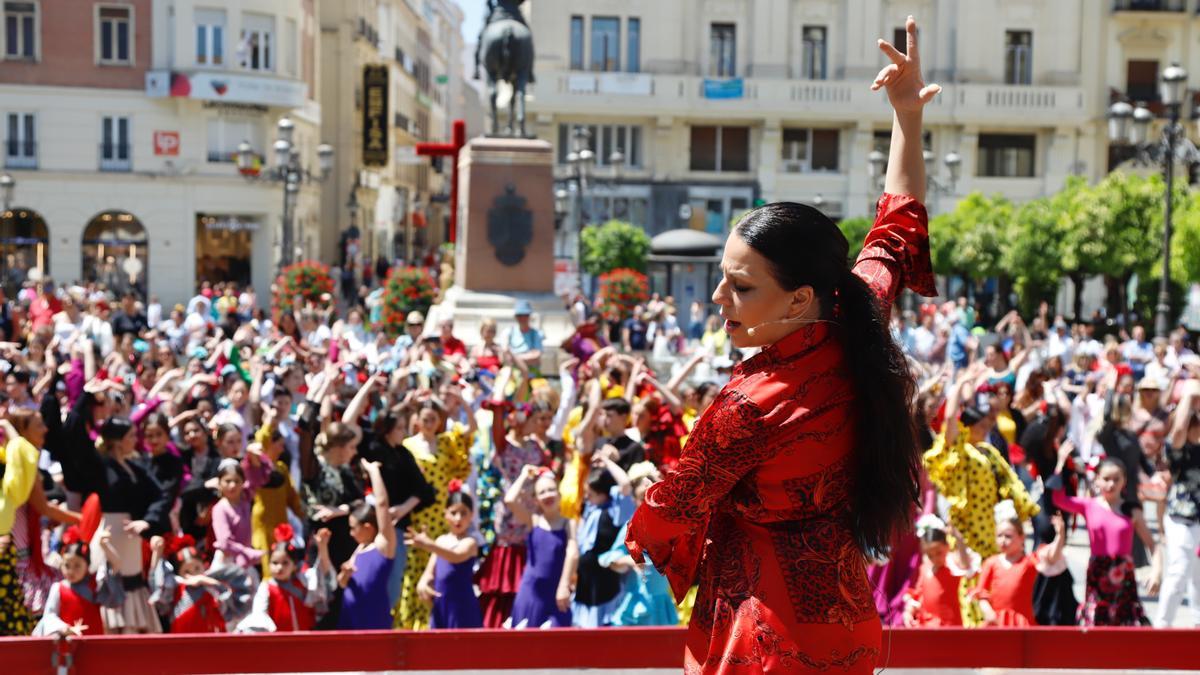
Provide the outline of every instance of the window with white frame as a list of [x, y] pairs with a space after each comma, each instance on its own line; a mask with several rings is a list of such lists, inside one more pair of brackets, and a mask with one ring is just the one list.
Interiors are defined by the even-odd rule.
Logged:
[[582, 125], [560, 124], [558, 128], [558, 164], [567, 164], [567, 154], [574, 149], [574, 130], [581, 125], [589, 131], [589, 147], [595, 154], [596, 166], [609, 166], [614, 152], [618, 150], [624, 155], [624, 166], [637, 169], [642, 168], [642, 127], [635, 125]]
[[596, 16], [591, 19], [591, 70], [599, 72], [608, 72], [621, 71], [621, 41], [620, 18], [616, 17], [602, 17]]
[[6, 117], [5, 158], [5, 167], [10, 168], [36, 168], [36, 119], [34, 113], [8, 113]]
[[692, 126], [690, 132], [690, 171], [745, 172], [750, 170], [750, 127], [724, 126]]
[[132, 9], [128, 7], [100, 6], [97, 8], [98, 60], [100, 64], [132, 65]]
[[196, 30], [196, 65], [222, 66], [225, 62], [224, 57], [225, 46], [226, 14], [224, 10], [206, 9], [196, 9], [194, 15]]
[[839, 145], [839, 131], [835, 129], [790, 128], [783, 130], [783, 139], [781, 153], [783, 171], [793, 173], [822, 172], [834, 172], [838, 171]]
[[983, 177], [1035, 177], [1035, 160], [1036, 136], [1031, 134], [980, 134], [978, 138], [978, 152], [977, 175]]
[[571, 17], [570, 22], [570, 68], [573, 70], [584, 70], [584, 17], [576, 15]]
[[1005, 84], [1020, 85], [1032, 85], [1032, 33], [1028, 31], [1011, 31], [1006, 31], [1005, 64]]
[[283, 65], [284, 73], [292, 76], [296, 76], [298, 71], [298, 37], [297, 22], [293, 19], [286, 19], [284, 36], [283, 55], [284, 60]]
[[736, 25], [729, 23], [712, 23], [710, 27], [710, 50], [709, 75], [713, 77], [736, 77]]
[[827, 30], [825, 26], [804, 26], [802, 30], [802, 75], [805, 79], [816, 80], [826, 80], [826, 56], [827, 52], [826, 41]]
[[238, 51], [239, 60], [241, 67], [249, 70], [266, 71], [273, 71], [274, 31], [274, 19], [269, 16], [254, 14], [243, 14], [243, 26]]
[[4, 0], [3, 4], [4, 26], [4, 56], [8, 59], [22, 59], [33, 60], [37, 58], [37, 3], [30, 1]]
[[103, 116], [102, 121], [102, 140], [100, 150], [100, 170], [121, 171], [127, 171], [131, 169], [130, 118], [123, 116]]
[[641, 50], [640, 46], [641, 40], [641, 23], [640, 18], [635, 17], [627, 18], [627, 49], [626, 72], [635, 73], [640, 72], [641, 54]]
[[261, 126], [256, 120], [233, 117], [215, 117], [208, 120], [207, 127], [207, 161], [230, 163], [235, 161], [238, 146], [244, 141], [248, 142], [255, 151], [260, 153], [264, 152], [263, 137], [261, 133]]

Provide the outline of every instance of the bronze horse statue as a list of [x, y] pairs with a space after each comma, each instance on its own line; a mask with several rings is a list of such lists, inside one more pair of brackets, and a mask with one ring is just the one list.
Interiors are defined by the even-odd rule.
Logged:
[[477, 55], [477, 65], [482, 65], [487, 75], [487, 84], [491, 115], [491, 135], [501, 135], [497, 118], [497, 83], [503, 80], [512, 86], [513, 96], [510, 106], [507, 136], [516, 136], [517, 126], [521, 137], [528, 137], [525, 122], [525, 97], [527, 85], [533, 82], [534, 45], [532, 33], [520, 11], [520, 6], [525, 0], [489, 0], [489, 16], [481, 33]]

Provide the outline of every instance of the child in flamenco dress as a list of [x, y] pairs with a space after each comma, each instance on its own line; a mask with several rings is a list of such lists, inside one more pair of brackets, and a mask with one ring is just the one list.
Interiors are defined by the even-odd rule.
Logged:
[[[644, 626], [675, 625], [679, 624], [679, 616], [668, 581], [649, 560], [645, 565], [638, 566], [630, 555], [625, 542], [628, 526], [628, 522], [621, 530], [610, 550], [599, 555], [600, 566], [624, 574], [623, 588], [618, 606], [611, 623], [615, 626]], [[634, 486], [634, 500], [638, 507], [642, 505], [647, 489], [661, 478], [651, 462], [643, 462], [630, 467], [629, 476]]]
[[1079, 609], [1079, 623], [1085, 626], [1137, 626], [1150, 624], [1139, 598], [1132, 553], [1135, 532], [1152, 553], [1152, 571], [1147, 591], [1150, 596], [1156, 594], [1162, 573], [1161, 549], [1157, 547], [1137, 505], [1124, 503], [1122, 493], [1126, 479], [1126, 468], [1117, 460], [1109, 458], [1099, 462], [1094, 481], [1094, 498], [1068, 497], [1063, 490], [1062, 468], [1075, 446], [1069, 440], [1060, 446], [1058, 470], [1046, 484], [1046, 488], [1053, 491], [1053, 503], [1063, 511], [1082, 515], [1086, 521], [1091, 552], [1087, 571], [1084, 602]]
[[[575, 522], [563, 516], [557, 477], [549, 468], [526, 465], [505, 496], [507, 505], [517, 519], [530, 527], [526, 546], [527, 560], [509, 624], [513, 628], [571, 627], [572, 623], [571, 605], [572, 585], [579, 559]], [[532, 482], [536, 504], [535, 511], [525, 508], [524, 494]]]
[[33, 632], [33, 636], [68, 636], [101, 635], [105, 632], [100, 611], [101, 607], [119, 608], [124, 601], [124, 592], [119, 577], [113, 571], [119, 560], [117, 552], [111, 543], [111, 533], [101, 529], [96, 543], [103, 550], [107, 563], [96, 576], [89, 572], [90, 553], [86, 542], [91, 536], [85, 538], [77, 527], [73, 526], [64, 533], [60, 569], [64, 578], [50, 588], [43, 615]]
[[430, 560], [418, 583], [418, 595], [432, 606], [430, 628], [443, 629], [482, 628], [483, 622], [480, 599], [475, 596], [472, 577], [480, 546], [470, 532], [473, 521], [474, 503], [470, 496], [463, 491], [461, 481], [453, 480], [448, 485], [448, 495], [445, 517], [448, 531], [434, 540], [424, 533], [411, 530], [406, 534], [406, 544], [430, 552]]
[[226, 631], [226, 612], [235, 599], [237, 591], [227, 583], [207, 575], [205, 564], [191, 536], [184, 535], [172, 539], [169, 546], [166, 539], [158, 535], [151, 539], [151, 590], [150, 601], [155, 608], [171, 620], [170, 633], [222, 633]]
[[333, 590], [336, 586], [336, 574], [329, 555], [330, 529], [317, 530], [313, 537], [317, 549], [318, 565], [300, 572], [299, 567], [304, 559], [305, 547], [295, 545], [296, 539], [292, 526], [285, 523], [277, 526], [272, 533], [276, 543], [271, 548], [268, 563], [268, 578], [261, 582], [252, 602], [251, 614], [237, 625], [237, 632], [292, 632], [312, 630], [320, 616], [327, 611]]
[[1060, 513], [1050, 517], [1055, 534], [1054, 541], [1026, 554], [1023, 524], [1017, 518], [1004, 518], [997, 525], [996, 543], [999, 553], [986, 559], [981, 568], [978, 584], [970, 595], [978, 600], [987, 626], [1022, 627], [1038, 625], [1033, 604], [1034, 590], [1039, 574], [1052, 578], [1066, 570], [1066, 563], [1062, 552], [1065, 545], [1065, 524]]
[[[963, 623], [959, 593], [964, 579], [974, 576], [978, 566], [978, 558], [967, 547], [964, 539], [953, 527], [945, 524], [934, 515], [922, 516], [916, 525], [924, 559], [918, 571], [917, 579], [906, 595], [903, 619], [905, 627], [961, 627]], [[955, 547], [951, 548], [949, 535], [953, 537]], [[956, 555], [952, 558], [948, 557], [952, 549]]]

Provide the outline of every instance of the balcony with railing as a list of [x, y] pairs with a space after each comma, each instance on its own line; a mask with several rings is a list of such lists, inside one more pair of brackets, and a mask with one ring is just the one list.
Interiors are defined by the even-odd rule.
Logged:
[[1113, 0], [1113, 11], [1170, 12], [1182, 12], [1186, 10], [1186, 0]]
[[[574, 71], [541, 72], [532, 109], [567, 114], [588, 114], [600, 109], [626, 110], [641, 115], [678, 115], [720, 118], [778, 116], [784, 118], [818, 117], [831, 121], [856, 121], [875, 116], [882, 122], [891, 118], [891, 111], [884, 92], [872, 92], [860, 81], [746, 78], [722, 79], [643, 73], [601, 73]], [[1081, 123], [1089, 119], [1089, 103], [1081, 87], [968, 83], [948, 85], [926, 110], [926, 121], [941, 123], [966, 122], [1010, 122], [1016, 118], [1027, 124]], [[1102, 113], [1096, 100], [1096, 114]]]
[[36, 141], [7, 139], [4, 144], [5, 153], [4, 160], [4, 168], [15, 169], [36, 169], [38, 165], [37, 158], [37, 146]]
[[131, 149], [130, 143], [100, 143], [99, 148], [99, 170], [107, 172], [128, 172], [132, 170]]

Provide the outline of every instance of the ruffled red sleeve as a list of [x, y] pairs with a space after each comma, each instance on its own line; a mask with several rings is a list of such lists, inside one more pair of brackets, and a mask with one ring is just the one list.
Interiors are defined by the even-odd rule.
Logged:
[[884, 193], [878, 201], [876, 220], [865, 241], [853, 271], [872, 287], [882, 302], [889, 306], [893, 304], [902, 289], [906, 287], [924, 296], [932, 297], [937, 295], [931, 264], [928, 234], [928, 216], [924, 205], [911, 196]]
[[760, 408], [743, 393], [735, 389], [725, 389], [697, 422], [682, 453], [676, 469], [663, 480], [648, 489], [642, 506], [637, 509], [629, 525], [626, 543], [632, 557], [641, 563], [647, 555], [659, 571], [667, 577], [677, 599], [681, 599], [695, 582], [698, 566], [703, 554], [709, 518], [718, 501], [728, 493], [739, 480], [769, 456], [771, 447], [767, 441]]

